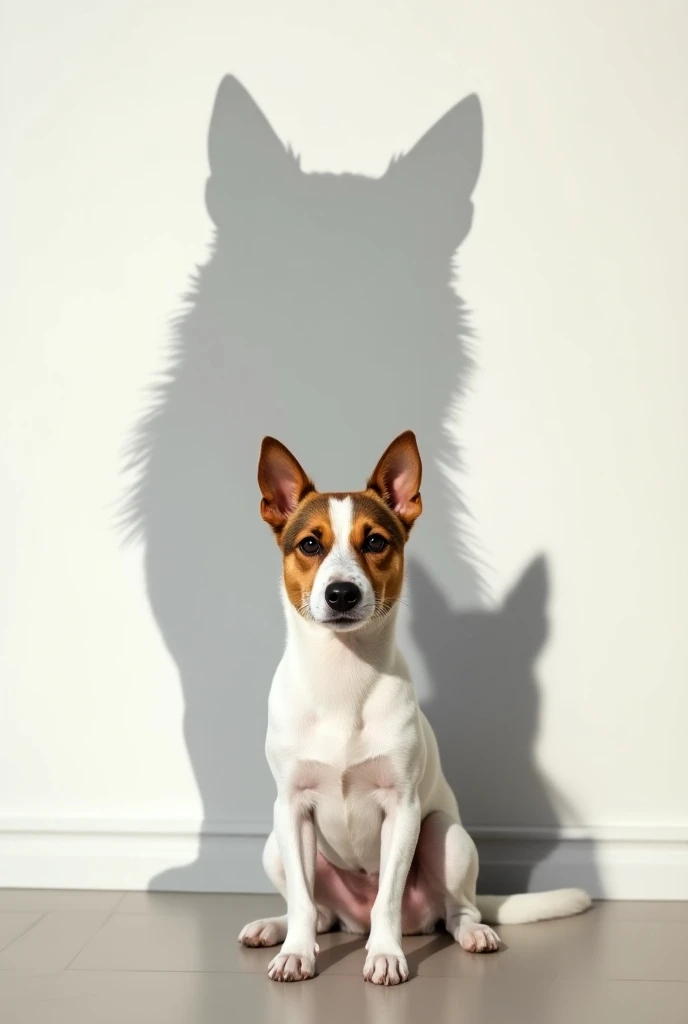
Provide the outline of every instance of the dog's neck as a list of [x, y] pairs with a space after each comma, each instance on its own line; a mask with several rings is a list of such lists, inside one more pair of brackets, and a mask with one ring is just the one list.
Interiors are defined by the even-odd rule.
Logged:
[[380, 676], [394, 670], [398, 655], [396, 640], [397, 605], [384, 616], [350, 632], [338, 632], [308, 620], [298, 613], [285, 596], [284, 601], [287, 624], [286, 655], [291, 664], [297, 666], [303, 685], [318, 687], [332, 680], [334, 674], [341, 684], [347, 683], [355, 689], [365, 688]]

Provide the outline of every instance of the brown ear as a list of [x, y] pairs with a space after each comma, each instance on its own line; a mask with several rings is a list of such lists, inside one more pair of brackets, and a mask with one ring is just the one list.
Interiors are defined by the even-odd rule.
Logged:
[[397, 515], [409, 529], [422, 510], [422, 503], [420, 493], [422, 466], [415, 435], [410, 430], [401, 434], [391, 443], [382, 456], [368, 482], [367, 486], [376, 492]]
[[261, 509], [262, 517], [278, 534], [304, 496], [315, 489], [313, 484], [291, 452], [279, 441], [271, 437], [265, 437], [262, 442], [258, 469], [258, 482], [262, 494]]

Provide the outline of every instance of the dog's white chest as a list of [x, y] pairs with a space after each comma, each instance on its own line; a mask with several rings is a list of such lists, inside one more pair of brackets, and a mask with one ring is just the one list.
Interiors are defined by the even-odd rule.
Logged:
[[292, 799], [314, 812], [317, 832], [322, 846], [329, 857], [343, 867], [376, 871], [379, 865], [379, 843], [381, 822], [385, 812], [397, 797], [400, 780], [396, 776], [391, 755], [382, 753], [371, 754], [365, 727], [346, 730], [338, 723], [327, 720], [311, 728], [309, 738], [300, 744], [300, 752], [293, 761], [290, 783]]
[[271, 710], [267, 747], [268, 759], [280, 789], [293, 802], [314, 815], [319, 847], [330, 861], [340, 867], [372, 873], [379, 870], [381, 824], [385, 815], [408, 785], [407, 767], [418, 752], [417, 720], [405, 701], [384, 699], [384, 684], [372, 700], [357, 710], [337, 703], [330, 707], [327, 700], [313, 702], [276, 700]]

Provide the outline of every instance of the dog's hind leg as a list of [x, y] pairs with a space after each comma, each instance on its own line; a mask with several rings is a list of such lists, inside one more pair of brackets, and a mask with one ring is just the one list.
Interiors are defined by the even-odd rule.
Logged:
[[[262, 947], [278, 945], [284, 942], [287, 932], [287, 914], [252, 921], [244, 927], [239, 936], [239, 940], [243, 945], [251, 947]], [[277, 890], [286, 901], [286, 878], [274, 831], [267, 838], [263, 853], [263, 864], [266, 874]], [[333, 911], [318, 905], [317, 933], [321, 934], [330, 931], [338, 920]]]
[[463, 827], [449, 815], [443, 812], [434, 812], [427, 816], [422, 824], [417, 850], [420, 869], [434, 889], [441, 891], [444, 897], [446, 929], [465, 951], [480, 953], [491, 952], [499, 949], [500, 939], [488, 925], [481, 923], [481, 915], [476, 903], [476, 887], [478, 872], [478, 855], [474, 842]]

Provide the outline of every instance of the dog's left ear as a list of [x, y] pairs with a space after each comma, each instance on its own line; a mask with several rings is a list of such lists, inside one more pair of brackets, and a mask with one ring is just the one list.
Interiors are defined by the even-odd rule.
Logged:
[[262, 496], [261, 507], [261, 517], [279, 534], [287, 520], [304, 497], [315, 489], [314, 485], [292, 453], [279, 441], [271, 437], [265, 437], [262, 443], [258, 469], [258, 481]]
[[422, 467], [419, 451], [414, 433], [409, 430], [401, 434], [391, 443], [382, 456], [367, 483], [367, 487], [377, 493], [409, 529], [422, 510], [420, 490]]

